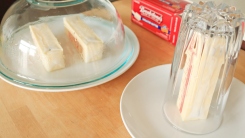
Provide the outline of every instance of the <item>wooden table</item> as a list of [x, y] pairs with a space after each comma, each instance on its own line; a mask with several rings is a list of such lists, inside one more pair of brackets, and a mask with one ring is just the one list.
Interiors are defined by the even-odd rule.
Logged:
[[[83, 90], [78, 90], [73, 92], [55, 93], [49, 93], [35, 92], [19, 88], [0, 80], [0, 138], [14, 138], [18, 137], [43, 138], [49, 137], [50, 138], [65, 138], [69, 137], [76, 138], [101, 137], [110, 138], [129, 138], [130, 136], [123, 124], [120, 114], [120, 98], [123, 91], [128, 82], [135, 76], [141, 72], [154, 66], [171, 63], [174, 51], [174, 46], [136, 25], [130, 21], [131, 11], [131, 0], [123, 0], [121, 1], [114, 2], [114, 4], [122, 18], [125, 25], [129, 27], [136, 35], [140, 43], [140, 53], [138, 58], [134, 65], [127, 71], [116, 79], [101, 85], [91, 88]], [[240, 54], [235, 74], [235, 77], [245, 83], [245, 51], [241, 51]]]

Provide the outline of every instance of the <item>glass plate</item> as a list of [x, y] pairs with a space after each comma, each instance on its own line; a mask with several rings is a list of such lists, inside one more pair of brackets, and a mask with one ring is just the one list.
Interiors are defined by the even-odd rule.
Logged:
[[[116, 52], [115, 47], [107, 47], [104, 53], [102, 60], [97, 61], [90, 63], [86, 63], [86, 64], [79, 60], [73, 60], [75, 59], [80, 59], [73, 56], [79, 56], [79, 54], [75, 55], [73, 51], [66, 50], [65, 57], [67, 58], [71, 58], [72, 64], [71, 63], [64, 69], [60, 70], [50, 73], [46, 72], [44, 68], [38, 66], [41, 65], [36, 63], [41, 61], [36, 61], [32, 59], [32, 67], [26, 68], [25, 67], [17, 68], [16, 72], [21, 72], [21, 74], [10, 71], [0, 63], [0, 77], [4, 80], [14, 85], [22, 88], [40, 91], [55, 92], [68, 91], [87, 88], [95, 86], [104, 83], [113, 79], [125, 72], [134, 63], [138, 56], [139, 52], [139, 43], [137, 38], [133, 32], [129, 28], [125, 26], [125, 45], [121, 51], [122, 52]], [[106, 24], [103, 26], [94, 23], [94, 26], [101, 29], [106, 29], [103, 31], [110, 31], [110, 27]], [[11, 58], [16, 58], [18, 61], [18, 54], [14, 53], [16, 51], [12, 51], [13, 56], [12, 54]], [[23, 36], [20, 35], [26, 32], [17, 32], [20, 33], [17, 37], [28, 37], [31, 39], [31, 36], [27, 35]], [[27, 52], [31, 52], [31, 48], [29, 48]], [[60, 31], [63, 29], [57, 29], [56, 31]], [[35, 76], [36, 72], [40, 76]], [[67, 41], [64, 38], [63, 41]], [[106, 36], [103, 37], [105, 40]], [[28, 31], [24, 29], [23, 31]], [[55, 25], [55, 22], [52, 23]], [[25, 44], [23, 41], [23, 45]]]

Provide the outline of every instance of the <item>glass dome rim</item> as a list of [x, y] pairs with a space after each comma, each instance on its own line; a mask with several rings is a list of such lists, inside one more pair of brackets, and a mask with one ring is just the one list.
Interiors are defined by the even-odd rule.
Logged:
[[87, 1], [88, 0], [63, 0], [53, 1], [47, 2], [50, 0], [24, 0], [31, 4], [36, 6], [43, 7], [54, 8], [65, 7], [77, 5], [83, 3]]

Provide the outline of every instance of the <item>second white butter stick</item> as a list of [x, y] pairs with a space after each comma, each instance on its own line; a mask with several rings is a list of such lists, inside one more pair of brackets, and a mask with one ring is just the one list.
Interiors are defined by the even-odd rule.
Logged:
[[50, 72], [56, 70], [61, 69], [65, 67], [64, 55], [63, 54], [63, 49], [54, 35], [50, 29], [47, 24], [43, 23], [40, 24], [32, 25], [29, 26], [32, 38], [33, 38], [34, 43], [37, 47], [43, 64], [46, 70]]
[[77, 15], [73, 15], [75, 16], [69, 16], [64, 18], [64, 25], [69, 37], [73, 42], [75, 46], [81, 55], [81, 56], [86, 63], [95, 61], [101, 59], [103, 54], [104, 46], [103, 42], [88, 25], [82, 21], [81, 17]]

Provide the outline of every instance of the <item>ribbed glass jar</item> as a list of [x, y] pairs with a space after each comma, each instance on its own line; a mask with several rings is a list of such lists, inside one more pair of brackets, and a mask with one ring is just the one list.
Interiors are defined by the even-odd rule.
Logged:
[[209, 133], [217, 129], [220, 125], [222, 121], [222, 116], [229, 93], [239, 51], [241, 46], [244, 30], [244, 18], [241, 12], [234, 7], [222, 3], [218, 6], [213, 2], [201, 2], [198, 4], [194, 3], [187, 6], [183, 14], [180, 32], [172, 64], [168, 91], [165, 96], [163, 108], [164, 113], [168, 121], [176, 128], [182, 131], [195, 134], [204, 134]]

